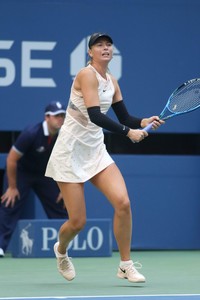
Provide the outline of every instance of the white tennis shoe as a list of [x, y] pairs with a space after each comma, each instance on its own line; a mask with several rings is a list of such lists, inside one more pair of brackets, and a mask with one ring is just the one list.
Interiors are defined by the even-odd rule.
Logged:
[[136, 267], [141, 268], [142, 266], [141, 264], [137, 262], [135, 263], [131, 262], [129, 265], [119, 266], [118, 270], [117, 277], [121, 279], [128, 279], [128, 281], [135, 283], [140, 283], [145, 282], [145, 277], [137, 271]]
[[73, 280], [75, 277], [76, 276], [75, 269], [72, 263], [70, 258], [69, 258], [67, 254], [65, 255], [60, 254], [57, 249], [59, 244], [59, 242], [56, 242], [54, 246], [54, 252], [57, 259], [57, 266], [58, 270], [63, 277], [69, 281]]
[[5, 255], [5, 254], [2, 248], [0, 248], [0, 257], [4, 257]]

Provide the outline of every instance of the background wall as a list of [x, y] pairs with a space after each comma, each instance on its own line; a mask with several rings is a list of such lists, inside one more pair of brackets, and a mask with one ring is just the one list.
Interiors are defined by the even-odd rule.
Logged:
[[[172, 91], [183, 82], [199, 76], [200, 63], [199, 58], [200, 46], [199, 39], [200, 17], [199, 19], [200, 0], [55, 0], [0, 0], [0, 136], [5, 137], [6, 132], [20, 131], [28, 124], [42, 120], [45, 106], [49, 101], [58, 100], [67, 104], [72, 80], [79, 69], [84, 66], [87, 60], [87, 41], [91, 33], [101, 31], [109, 33], [114, 39], [114, 57], [111, 63], [111, 70], [118, 79], [128, 108], [136, 116], [149, 116], [153, 114], [159, 114]], [[146, 155], [141, 155], [114, 155], [125, 177], [133, 203], [134, 223], [133, 248], [155, 249], [172, 248], [200, 248], [199, 224], [199, 192], [198, 185], [200, 176], [198, 155], [167, 155]], [[200, 136], [199, 110], [168, 122], [157, 132], [163, 136], [168, 133], [179, 136], [194, 134]], [[101, 195], [88, 183], [86, 190], [88, 209], [88, 217], [112, 217], [112, 210]], [[42, 212], [36, 201], [34, 217], [40, 217]], [[6, 138], [1, 138], [0, 145], [3, 149]], [[95, 201], [100, 200], [97, 212]], [[171, 150], [177, 145], [170, 143]], [[109, 116], [114, 117], [111, 111]], [[5, 160], [1, 164], [2, 169]]]
[[[196, 249], [200, 249], [200, 237], [199, 233], [200, 225], [200, 220], [199, 216], [200, 208], [200, 191], [198, 187], [200, 180], [200, 174], [199, 169], [200, 161], [200, 157], [186, 156], [163, 156], [157, 155], [153, 156], [149, 155], [140, 155], [136, 156], [132, 155], [112, 155], [113, 158], [119, 167], [125, 178], [132, 205], [133, 217], [133, 224], [132, 249]], [[85, 193], [88, 218], [112, 218], [113, 214], [113, 210], [106, 198], [89, 183], [85, 184]], [[33, 196], [31, 197], [24, 213], [24, 218], [46, 218], [45, 214], [38, 199]], [[117, 249], [117, 246], [113, 235], [113, 249]]]
[[[87, 59], [86, 50], [87, 52], [86, 39], [92, 33], [98, 31], [108, 32], [113, 38], [116, 48], [115, 59], [121, 58], [121, 65], [117, 65], [115, 69], [116, 76], [120, 78], [123, 94], [129, 108], [137, 115], [146, 116], [160, 112], [166, 100], [174, 89], [180, 84], [185, 81], [199, 76], [199, 58], [200, 44], [198, 39], [200, 22], [199, 17], [200, 2], [196, 0], [97, 0], [77, 0], [73, 1], [67, 0], [17, 0], [0, 0], [0, 25], [1, 31], [0, 42], [0, 77], [0, 97], [1, 101], [0, 120], [0, 126], [1, 130], [17, 129], [21, 130], [27, 123], [36, 121], [42, 117], [44, 105], [50, 101], [58, 99], [67, 102], [72, 78], [80, 67], [85, 65]], [[191, 132], [199, 132], [198, 112], [194, 112], [190, 117], [182, 117], [182, 122], [171, 121], [162, 131]]]

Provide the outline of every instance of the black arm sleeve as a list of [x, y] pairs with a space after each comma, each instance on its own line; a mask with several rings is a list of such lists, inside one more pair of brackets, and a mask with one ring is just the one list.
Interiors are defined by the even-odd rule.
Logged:
[[140, 128], [141, 126], [141, 121], [142, 119], [134, 117], [134, 116], [129, 115], [129, 114], [126, 108], [125, 104], [123, 100], [120, 101], [113, 104], [112, 103], [112, 107], [120, 123], [125, 125], [133, 129]]
[[120, 124], [117, 123], [104, 114], [100, 112], [100, 106], [95, 106], [87, 108], [87, 111], [91, 122], [92, 122], [98, 126], [115, 133], [126, 135], [128, 134], [128, 132], [130, 129], [124, 125]]

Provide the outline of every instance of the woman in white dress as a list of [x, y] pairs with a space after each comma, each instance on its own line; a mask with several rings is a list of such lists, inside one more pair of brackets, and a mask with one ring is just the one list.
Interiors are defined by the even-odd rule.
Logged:
[[[117, 81], [112, 75], [108, 73], [108, 66], [113, 54], [113, 42], [111, 37], [104, 33], [95, 33], [90, 37], [88, 53], [91, 59], [90, 63], [77, 74], [72, 85], [68, 107], [66, 113], [66, 117], [48, 163], [45, 176], [52, 177], [57, 182], [63, 197], [68, 212], [69, 218], [61, 227], [59, 233], [59, 241], [54, 245], [54, 249], [57, 260], [58, 271], [68, 280], [74, 279], [75, 275], [75, 270], [73, 265], [67, 254], [67, 248], [70, 242], [83, 228], [86, 222], [86, 211], [84, 193], [84, 182], [89, 180], [103, 193], [114, 208], [114, 217], [113, 228], [120, 255], [120, 260], [117, 277], [127, 279], [131, 282], [145, 282], [145, 277], [137, 271], [130, 256], [130, 249], [132, 229], [132, 219], [130, 201], [124, 180], [118, 168], [108, 153], [105, 147], [104, 141], [103, 128], [113, 132], [125, 135], [134, 142], [139, 142], [149, 135], [147, 132], [138, 128], [143, 128], [153, 121], [153, 128], [155, 129], [163, 123], [157, 116], [141, 119], [129, 115], [125, 106], [120, 88]], [[111, 105], [120, 123], [111, 120], [106, 114]]]

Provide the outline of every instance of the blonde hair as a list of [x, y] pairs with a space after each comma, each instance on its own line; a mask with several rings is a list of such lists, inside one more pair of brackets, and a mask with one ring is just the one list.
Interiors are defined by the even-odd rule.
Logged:
[[86, 66], [87, 66], [92, 63], [92, 59], [91, 59], [87, 61]]

